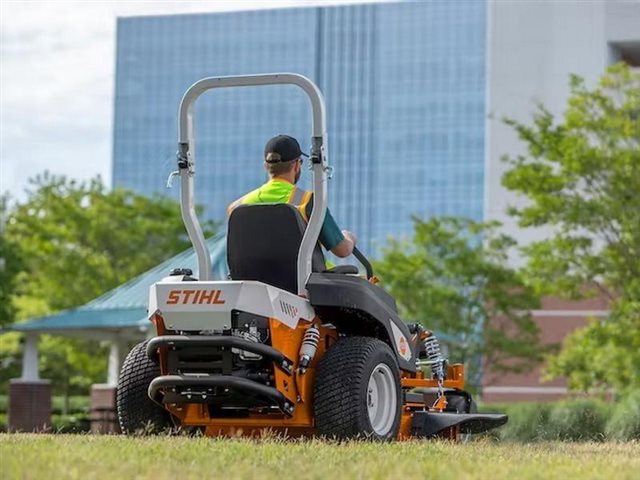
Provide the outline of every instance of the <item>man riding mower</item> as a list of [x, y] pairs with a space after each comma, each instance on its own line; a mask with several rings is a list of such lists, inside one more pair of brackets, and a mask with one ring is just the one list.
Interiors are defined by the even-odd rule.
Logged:
[[[353, 253], [366, 269], [366, 279], [359, 276], [357, 267], [343, 265], [327, 270], [318, 241], [327, 208], [327, 160], [324, 100], [315, 83], [297, 74], [267, 74], [246, 76], [205, 78], [195, 83], [184, 95], [179, 110], [178, 173], [181, 180], [181, 214], [198, 259], [198, 279], [187, 269], [174, 269], [169, 276], [150, 287], [149, 313], [157, 335], [135, 346], [124, 361], [117, 391], [118, 416], [123, 433], [170, 427], [197, 428], [210, 436], [260, 435], [266, 430], [290, 436], [322, 436], [341, 439], [358, 438], [383, 440], [438, 436], [457, 440], [461, 434], [481, 432], [506, 423], [506, 415], [474, 413], [472, 397], [464, 391], [464, 366], [449, 363], [441, 356], [437, 337], [418, 325], [407, 326], [399, 317], [394, 299], [377, 285], [369, 261], [354, 247]], [[313, 176], [313, 205], [308, 221], [294, 203], [237, 204], [230, 212], [227, 236], [227, 256], [230, 280], [211, 281], [211, 260], [194, 210], [193, 183], [195, 168], [193, 129], [193, 104], [202, 93], [213, 88], [266, 85], [291, 84], [301, 87], [310, 99], [312, 110], [312, 145], [310, 159]]]

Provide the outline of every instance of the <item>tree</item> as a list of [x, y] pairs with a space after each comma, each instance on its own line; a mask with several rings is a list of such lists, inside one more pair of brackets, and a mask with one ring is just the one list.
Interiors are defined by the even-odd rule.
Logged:
[[571, 76], [570, 95], [564, 115], [559, 121], [541, 104], [533, 117], [533, 125], [526, 125], [514, 120], [507, 120], [527, 146], [527, 154], [504, 158], [510, 167], [502, 179], [505, 187], [526, 197], [529, 202], [523, 207], [509, 210], [518, 218], [520, 227], [548, 227], [548, 238], [523, 247], [527, 263], [527, 276], [540, 293], [561, 295], [572, 299], [601, 294], [610, 301], [612, 314], [603, 321], [593, 321], [586, 329], [578, 331], [568, 337], [560, 354], [551, 363], [550, 374], [567, 376], [571, 387], [582, 389], [598, 387], [625, 389], [631, 386], [640, 386], [640, 378], [632, 370], [619, 370], [630, 362], [640, 365], [640, 316], [638, 307], [640, 299], [640, 74], [621, 64], [610, 67], [595, 88], [589, 89], [582, 78]]
[[0, 198], [0, 327], [7, 324], [12, 323], [15, 319], [15, 307], [11, 300], [11, 296], [16, 284], [16, 278], [21, 268], [21, 260], [19, 254], [19, 249], [15, 242], [8, 238], [5, 232], [8, 213], [8, 207], [9, 197], [3, 194]]
[[[26, 202], [18, 205], [10, 215], [6, 231], [7, 237], [19, 245], [25, 265], [17, 294], [38, 301], [44, 301], [50, 309], [57, 310], [78, 306], [113, 288], [180, 251], [186, 249], [190, 244], [182, 222], [178, 204], [171, 199], [160, 197], [148, 198], [123, 189], [108, 190], [99, 178], [81, 183], [65, 178], [45, 174], [30, 181], [32, 189]], [[207, 234], [213, 233], [213, 225], [209, 222], [203, 226]]]
[[[417, 321], [430, 329], [457, 340], [450, 345], [452, 360], [464, 362], [482, 357], [486, 371], [494, 373], [527, 371], [542, 360], [542, 350], [538, 344], [538, 330], [528, 311], [538, 306], [538, 299], [522, 281], [517, 272], [507, 266], [508, 251], [514, 245], [513, 240], [497, 232], [499, 223], [478, 223], [465, 218], [432, 218], [427, 221], [414, 219], [414, 235], [410, 241], [391, 240], [387, 247], [383, 249], [383, 259], [375, 264], [385, 286], [396, 299], [402, 316], [408, 321]], [[478, 387], [477, 371], [470, 376], [472, 382]]]
[[[15, 242], [8, 238], [6, 234], [6, 228], [9, 212], [9, 195], [1, 195], [0, 200], [0, 327], [13, 323], [16, 318], [16, 307], [11, 299], [17, 283], [17, 277], [22, 267], [19, 249]], [[0, 335], [0, 381], [0, 385], [4, 385], [4, 381], [15, 376], [18, 372], [16, 359], [20, 350], [19, 335], [15, 334]]]
[[[190, 246], [181, 218], [179, 205], [171, 199], [160, 197], [148, 198], [123, 189], [108, 190], [99, 177], [83, 183], [46, 173], [31, 180], [27, 200], [14, 206], [9, 213], [3, 240], [16, 247], [22, 260], [21, 269], [11, 290], [11, 303], [16, 309], [20, 320], [82, 305]], [[42, 343], [41, 366], [43, 373], [53, 379], [56, 391], [67, 391], [75, 386], [85, 389], [88, 382], [104, 381], [106, 366], [106, 350], [97, 343], [85, 340], [44, 337]], [[206, 221], [203, 226], [206, 235], [214, 234], [215, 224]], [[96, 358], [100, 359], [99, 366], [94, 363]]]
[[594, 319], [585, 327], [577, 330], [567, 337], [559, 354], [551, 358], [547, 369], [549, 377], [564, 375], [568, 378], [570, 387], [575, 390], [596, 392], [613, 388], [622, 396], [639, 387], [638, 372], [638, 365], [640, 365], [640, 302], [623, 300], [619, 300], [614, 303], [609, 317], [604, 319]]

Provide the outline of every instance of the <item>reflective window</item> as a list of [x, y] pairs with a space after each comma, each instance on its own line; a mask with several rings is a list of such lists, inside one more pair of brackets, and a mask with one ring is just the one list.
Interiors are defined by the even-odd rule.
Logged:
[[[485, 60], [485, 1], [465, 0], [453, 2], [416, 2], [208, 14], [123, 18], [118, 21], [117, 67], [114, 136], [114, 183], [147, 194], [157, 193], [178, 196], [178, 186], [169, 192], [164, 187], [167, 175], [175, 168], [177, 107], [183, 92], [201, 77], [284, 71], [302, 73], [318, 83], [327, 101], [329, 158], [336, 171], [329, 185], [331, 210], [342, 228], [353, 229], [366, 244], [362, 247], [371, 254], [389, 237], [411, 234], [411, 216], [462, 215], [482, 220], [484, 183]], [[266, 179], [262, 164], [263, 145], [270, 136], [285, 132], [297, 137], [305, 150], [309, 147], [310, 111], [306, 97], [297, 87], [276, 86], [208, 92], [200, 99], [195, 112], [197, 156], [196, 201], [204, 206], [207, 218], [223, 219], [227, 204]], [[309, 175], [306, 171], [302, 188], [310, 188]]]

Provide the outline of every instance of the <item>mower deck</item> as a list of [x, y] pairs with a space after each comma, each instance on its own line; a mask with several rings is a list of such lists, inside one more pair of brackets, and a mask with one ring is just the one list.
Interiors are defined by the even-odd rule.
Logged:
[[413, 412], [411, 430], [411, 436], [416, 438], [433, 437], [444, 431], [455, 428], [462, 434], [477, 434], [504, 425], [508, 420], [507, 415], [501, 414], [469, 413], [455, 413], [439, 412], [418, 411]]

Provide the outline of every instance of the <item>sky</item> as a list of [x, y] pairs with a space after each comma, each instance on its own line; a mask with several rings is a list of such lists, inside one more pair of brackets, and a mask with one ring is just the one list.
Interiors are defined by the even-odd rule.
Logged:
[[9, 192], [14, 200], [24, 200], [28, 179], [45, 171], [82, 180], [100, 175], [109, 186], [111, 181], [111, 155], [115, 59], [116, 18], [120, 16], [205, 12], [338, 4], [343, 3], [364, 3], [368, 0], [257, 0], [113, 1], [71, 1], [1, 0], [0, 5], [0, 193]]

